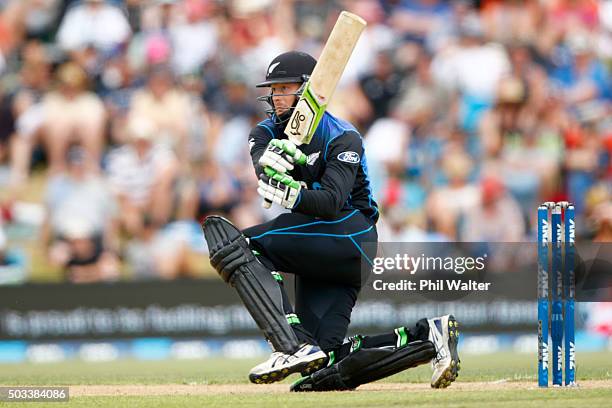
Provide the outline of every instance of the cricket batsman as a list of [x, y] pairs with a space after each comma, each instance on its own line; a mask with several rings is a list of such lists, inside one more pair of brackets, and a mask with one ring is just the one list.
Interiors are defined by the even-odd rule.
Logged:
[[[352, 390], [362, 384], [377, 380], [431, 361], [433, 369], [431, 387], [444, 388], [456, 379], [460, 366], [457, 351], [458, 335], [457, 322], [452, 315], [418, 321], [411, 327], [401, 327], [384, 334], [369, 336], [357, 335], [345, 341], [352, 310], [364, 281], [362, 277], [362, 262], [375, 258], [375, 245], [362, 245], [377, 242], [376, 224], [379, 212], [370, 187], [367, 164], [361, 136], [351, 124], [325, 112], [310, 143], [298, 146], [288, 140], [283, 131], [316, 63], [314, 57], [302, 52], [293, 51], [279, 55], [269, 65], [265, 81], [256, 86], [270, 88], [270, 94], [260, 98], [269, 105], [268, 118], [251, 129], [248, 139], [253, 164], [258, 178], [258, 192], [266, 202], [278, 204], [290, 211], [266, 223], [240, 231], [227, 220], [217, 216], [209, 216], [202, 225], [209, 248], [211, 263], [225, 281], [233, 287], [273, 348], [270, 358], [252, 369], [248, 377], [253, 384], [277, 382], [296, 372], [303, 376], [290, 387], [292, 391]], [[280, 271], [295, 274], [295, 308], [290, 304]]]

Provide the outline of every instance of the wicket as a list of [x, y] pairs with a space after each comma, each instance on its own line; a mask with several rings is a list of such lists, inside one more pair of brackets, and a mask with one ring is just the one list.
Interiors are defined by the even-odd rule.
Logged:
[[[553, 386], [562, 386], [563, 382], [562, 360], [563, 351], [565, 351], [565, 386], [575, 386], [575, 322], [574, 318], [575, 300], [574, 250], [575, 238], [575, 215], [574, 206], [567, 202], [545, 202], [539, 206], [538, 211], [538, 386], [543, 387], [548, 387], [548, 367], [549, 353], [548, 340], [549, 328], [552, 341], [552, 380]], [[549, 299], [551, 303], [549, 314]]]

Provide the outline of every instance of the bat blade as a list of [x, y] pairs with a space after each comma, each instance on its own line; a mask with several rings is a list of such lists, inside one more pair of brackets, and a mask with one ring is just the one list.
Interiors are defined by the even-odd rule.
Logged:
[[320, 121], [324, 113], [357, 42], [366, 25], [365, 20], [354, 14], [343, 11], [338, 18], [309, 80], [306, 84], [300, 98], [284, 131], [290, 140], [298, 145], [310, 143]]

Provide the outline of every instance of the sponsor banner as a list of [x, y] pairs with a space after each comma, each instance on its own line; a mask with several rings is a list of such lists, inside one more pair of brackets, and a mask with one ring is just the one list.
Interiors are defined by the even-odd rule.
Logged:
[[9, 287], [0, 287], [0, 339], [68, 339], [176, 336], [186, 337], [195, 336], [217, 337], [227, 335], [247, 336], [258, 333], [255, 323], [241, 303], [237, 295], [222, 280], [188, 280], [141, 282], [120, 282], [105, 284], [90, 284], [84, 285], [62, 284], [28, 285]]
[[0, 341], [0, 363], [52, 363], [70, 360], [79, 360], [93, 363], [114, 361], [119, 359], [156, 360], [177, 359], [181, 360], [190, 359], [200, 359], [213, 357], [226, 358], [250, 358], [261, 357], [269, 354], [271, 350], [267, 342], [260, 338], [223, 338], [214, 340], [192, 339], [148, 338], [129, 339], [98, 341], [60, 341], [52, 342]]
[[[225, 283], [215, 280], [187, 280], [183, 281], [76, 285], [65, 284], [47, 285], [27, 285], [0, 289], [0, 339], [28, 340], [134, 338], [139, 337], [198, 337], [215, 338], [225, 336], [252, 336], [260, 334], [256, 325], [234, 292]], [[351, 317], [350, 333], [371, 333], [411, 324], [421, 318], [451, 313], [460, 316], [464, 330], [496, 332], [535, 330], [537, 315], [535, 300], [508, 300], [502, 299], [451, 301], [424, 300], [398, 292], [393, 294], [371, 290], [363, 290]], [[286, 276], [286, 287], [293, 287], [292, 277]]]
[[[269, 344], [260, 338], [224, 338], [212, 340], [196, 339], [146, 338], [99, 341], [58, 341], [54, 342], [0, 341], [0, 364], [29, 363], [43, 364], [74, 360], [78, 360], [90, 363], [100, 363], [114, 361], [121, 359], [134, 359], [143, 361], [156, 360], [175, 360], [217, 358], [241, 359], [246, 358], [265, 358], [271, 351]], [[465, 334], [459, 345], [462, 354], [491, 354], [499, 352], [508, 352], [537, 354], [537, 336], [532, 333], [506, 334], [485, 334]], [[577, 348], [584, 352], [608, 351], [611, 344], [606, 336], [590, 334], [580, 330], [576, 336]]]

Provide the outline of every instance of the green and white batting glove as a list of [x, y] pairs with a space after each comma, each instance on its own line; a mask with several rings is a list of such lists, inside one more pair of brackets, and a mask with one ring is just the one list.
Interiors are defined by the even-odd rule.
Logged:
[[272, 202], [278, 204], [287, 209], [293, 209], [297, 201], [301, 190], [306, 186], [295, 180], [289, 175], [277, 172], [269, 167], [264, 167], [264, 174], [261, 174], [258, 183], [257, 193], [264, 198], [264, 202]]
[[277, 172], [283, 174], [293, 169], [295, 164], [303, 165], [306, 164], [306, 156], [302, 151], [297, 148], [295, 144], [288, 140], [273, 139], [269, 143], [264, 153], [260, 158], [258, 162], [262, 166], [271, 168]]

